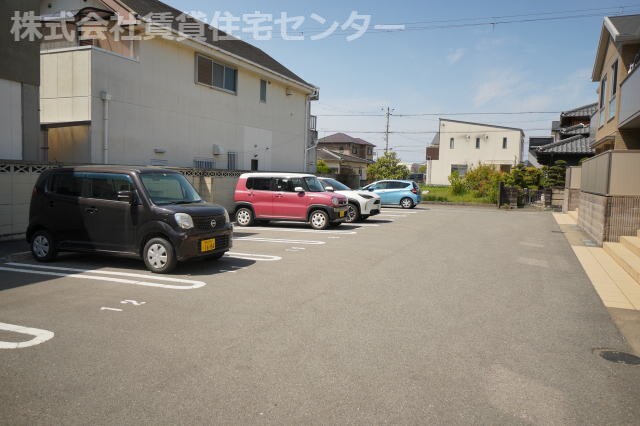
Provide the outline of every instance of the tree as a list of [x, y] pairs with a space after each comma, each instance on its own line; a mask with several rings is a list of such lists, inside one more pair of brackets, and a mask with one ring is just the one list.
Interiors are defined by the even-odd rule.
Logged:
[[330, 174], [331, 172], [330, 168], [329, 167], [324, 160], [318, 160], [317, 163], [317, 169], [316, 169], [318, 174]]
[[375, 163], [369, 166], [367, 172], [369, 177], [374, 180], [387, 179], [407, 179], [411, 173], [405, 166], [401, 164], [395, 152], [386, 152], [383, 156], [378, 159]]
[[544, 180], [544, 187], [564, 186], [565, 182], [567, 165], [566, 161], [559, 160], [554, 163], [554, 166], [543, 168]]

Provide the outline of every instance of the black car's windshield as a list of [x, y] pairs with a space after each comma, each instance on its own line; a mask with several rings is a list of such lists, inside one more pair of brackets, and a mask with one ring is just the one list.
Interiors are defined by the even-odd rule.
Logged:
[[333, 187], [334, 190], [339, 191], [351, 191], [351, 188], [334, 179], [324, 179], [320, 181], [325, 189], [328, 187]]
[[198, 203], [202, 201], [196, 190], [192, 186], [183, 175], [175, 173], [146, 173], [140, 175], [143, 183], [153, 203], [157, 205], [186, 204]]
[[316, 177], [305, 177], [304, 179], [309, 191], [312, 192], [325, 192], [324, 188], [320, 182]]

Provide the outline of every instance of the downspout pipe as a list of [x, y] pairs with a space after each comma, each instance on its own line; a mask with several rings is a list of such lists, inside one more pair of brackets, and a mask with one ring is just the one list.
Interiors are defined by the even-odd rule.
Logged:
[[304, 154], [304, 163], [303, 172], [306, 173], [308, 172], [308, 155], [309, 149], [310, 117], [310, 96], [306, 94], [305, 99], [305, 136], [304, 138], [305, 142], [304, 149], [305, 147]]
[[109, 164], [109, 103], [112, 99], [112, 95], [111, 95], [106, 91], [101, 91], [101, 99], [103, 102], [103, 164]]

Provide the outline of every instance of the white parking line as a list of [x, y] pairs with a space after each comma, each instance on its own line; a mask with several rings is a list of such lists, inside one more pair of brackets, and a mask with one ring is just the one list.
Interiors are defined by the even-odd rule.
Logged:
[[379, 224], [363, 223], [351, 223], [353, 224], [349, 224], [349, 226], [366, 227], [377, 227], [381, 226]]
[[386, 214], [381, 214], [376, 216], [377, 217], [394, 217], [403, 218], [407, 217], [406, 215], [402, 215]]
[[[355, 231], [324, 230], [300, 229], [290, 228], [268, 227], [249, 227], [245, 228], [236, 228], [235, 231], [242, 233], [242, 232], [261, 231], [287, 232], [305, 233], [324, 234], [338, 234], [351, 235], [358, 233]], [[243, 231], [239, 230], [242, 229]]]
[[234, 241], [245, 241], [260, 242], [281, 243], [290, 244], [311, 245], [323, 245], [327, 243], [323, 241], [303, 240], [282, 239], [278, 239], [255, 237], [241, 237], [239, 238], [234, 238]]
[[33, 339], [23, 342], [12, 342], [0, 341], [0, 349], [16, 349], [34, 346], [45, 342], [54, 337], [54, 333], [50, 331], [46, 330], [25, 327], [6, 323], [0, 323], [0, 330], [33, 336]]
[[264, 261], [269, 262], [282, 260], [282, 257], [276, 256], [257, 254], [246, 253], [234, 252], [229, 252], [225, 254], [225, 257], [236, 259], [255, 261]]
[[[188, 280], [139, 274], [108, 271], [57, 267], [31, 264], [7, 263], [6, 265], [11, 266], [16, 268], [0, 267], [2, 271], [21, 273], [81, 279], [85, 279], [115, 283], [135, 285], [160, 288], [178, 290], [189, 290], [204, 287], [206, 283], [199, 281]], [[154, 282], [124, 279], [98, 275], [103, 275], [120, 276], [132, 278], [143, 278], [155, 281], [164, 281], [168, 282], [190, 284], [188, 285], [171, 285]], [[25, 267], [34, 269], [21, 269]]]

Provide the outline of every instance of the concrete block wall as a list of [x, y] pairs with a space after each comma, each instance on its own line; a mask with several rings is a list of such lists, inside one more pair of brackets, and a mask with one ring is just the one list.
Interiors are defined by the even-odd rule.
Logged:
[[580, 189], [566, 188], [565, 191], [564, 197], [563, 212], [566, 213], [569, 211], [574, 211], [579, 208], [580, 200], [580, 196], [581, 192]]
[[23, 239], [28, 225], [30, 201], [33, 188], [40, 174], [45, 170], [56, 166], [50, 165], [4, 162], [0, 162], [0, 241]]
[[640, 196], [610, 196], [598, 195], [582, 192], [580, 198], [580, 209], [578, 221], [578, 225], [596, 242], [601, 245], [605, 242], [619, 242], [621, 236], [635, 236], [640, 228]]
[[605, 230], [607, 207], [608, 202], [606, 196], [582, 192], [580, 196], [578, 225], [599, 245], [602, 245], [605, 240]]

